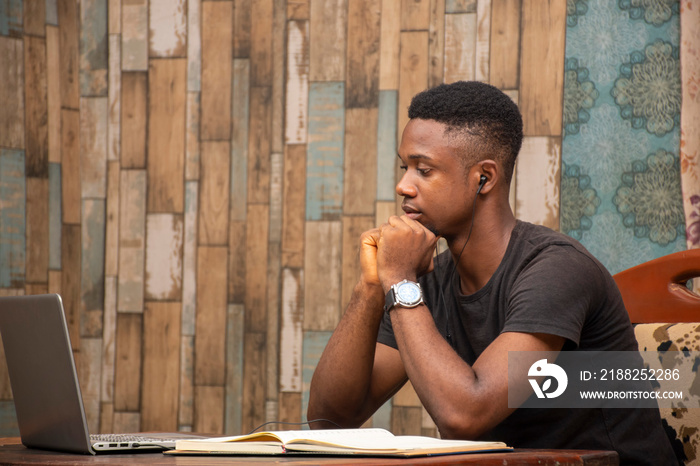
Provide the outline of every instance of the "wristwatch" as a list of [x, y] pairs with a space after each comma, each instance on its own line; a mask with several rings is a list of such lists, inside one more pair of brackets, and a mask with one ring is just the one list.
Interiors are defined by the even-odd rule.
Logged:
[[404, 280], [393, 285], [392, 286], [386, 296], [384, 310], [386, 312], [390, 311], [393, 307], [398, 306], [408, 308], [412, 308], [416, 307], [423, 302], [422, 292], [420, 284], [404, 279]]

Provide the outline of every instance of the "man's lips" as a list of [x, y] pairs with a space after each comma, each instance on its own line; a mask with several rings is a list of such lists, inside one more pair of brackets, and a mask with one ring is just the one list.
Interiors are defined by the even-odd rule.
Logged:
[[416, 219], [421, 216], [421, 212], [413, 207], [409, 205], [404, 205], [401, 206], [403, 210], [408, 217], [415, 220]]

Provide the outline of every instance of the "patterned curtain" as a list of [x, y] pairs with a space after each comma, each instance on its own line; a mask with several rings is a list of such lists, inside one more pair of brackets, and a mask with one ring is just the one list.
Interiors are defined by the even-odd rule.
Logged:
[[[700, 94], [700, 4], [695, 0], [684, 0], [681, 5], [681, 41], [680, 45], [682, 96], [680, 154], [683, 200], [686, 217], [686, 232], [688, 249], [700, 247]], [[695, 283], [696, 289], [699, 283], [697, 279]]]
[[[680, 129], [681, 114], [680, 37], [680, 3], [676, 0], [568, 0], [565, 68], [560, 229], [578, 239], [613, 273], [652, 259], [686, 248], [686, 224], [681, 186]], [[696, 144], [687, 157], [697, 157], [697, 111], [691, 136]], [[698, 169], [692, 172], [697, 185]], [[700, 210], [700, 202], [693, 205]], [[696, 196], [700, 190], [692, 189]]]

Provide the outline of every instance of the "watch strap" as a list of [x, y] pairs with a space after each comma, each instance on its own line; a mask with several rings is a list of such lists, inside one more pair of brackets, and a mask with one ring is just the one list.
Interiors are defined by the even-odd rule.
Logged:
[[388, 312], [397, 304], [396, 295], [395, 297], [394, 287], [392, 286], [386, 295], [385, 299], [384, 312]]

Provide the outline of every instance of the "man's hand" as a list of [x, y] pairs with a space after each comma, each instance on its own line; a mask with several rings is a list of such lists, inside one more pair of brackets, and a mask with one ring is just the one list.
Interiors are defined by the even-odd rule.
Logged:
[[404, 279], [415, 280], [433, 269], [433, 255], [438, 239], [433, 233], [418, 222], [404, 215], [400, 217], [394, 216], [390, 217], [388, 222], [379, 228], [380, 236], [377, 242], [377, 260], [378, 278], [386, 292], [391, 285]]
[[380, 230], [377, 228], [364, 232], [361, 237], [360, 252], [361, 280], [368, 285], [377, 287], [381, 286], [379, 279], [377, 268], [377, 262], [378, 242], [380, 238]]

